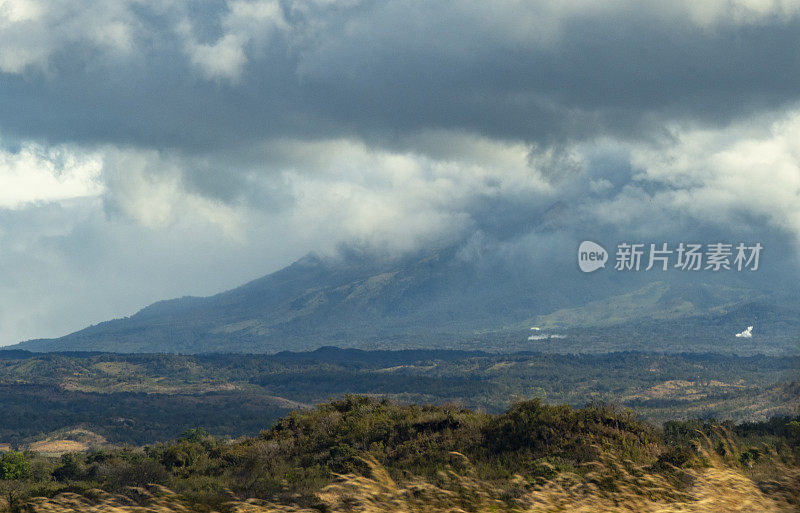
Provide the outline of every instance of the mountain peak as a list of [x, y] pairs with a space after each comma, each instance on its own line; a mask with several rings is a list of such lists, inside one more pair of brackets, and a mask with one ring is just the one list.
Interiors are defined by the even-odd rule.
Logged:
[[774, 337], [770, 343], [777, 348], [800, 323], [800, 317], [792, 310], [743, 305], [743, 298], [761, 297], [747, 290], [699, 283], [673, 283], [642, 280], [625, 284], [601, 277], [602, 283], [579, 274], [545, 275], [491, 253], [481, 252], [479, 258], [464, 258], [466, 243], [391, 259], [370, 258], [366, 253], [354, 251], [337, 258], [310, 253], [285, 268], [211, 297], [188, 297], [156, 302], [130, 317], [102, 323], [57, 339], [28, 341], [16, 347], [40, 351], [183, 352], [272, 352], [315, 349], [321, 346], [405, 348], [435, 347], [485, 349], [478, 342], [492, 346], [509, 340], [520, 350], [528, 340], [527, 325], [555, 326], [570, 333], [569, 345], [566, 341], [559, 347], [547, 336], [548, 350], [587, 350], [608, 345], [608, 337], [619, 339], [625, 349], [645, 349], [650, 340], [639, 336], [629, 340], [618, 334], [632, 332], [623, 325], [638, 322], [635, 333], [641, 333], [643, 321], [661, 340], [685, 342], [685, 328], [678, 319], [706, 319], [708, 326], [697, 329], [709, 344], [729, 331], [734, 334], [746, 316], [770, 319], [777, 329], [761, 331]]

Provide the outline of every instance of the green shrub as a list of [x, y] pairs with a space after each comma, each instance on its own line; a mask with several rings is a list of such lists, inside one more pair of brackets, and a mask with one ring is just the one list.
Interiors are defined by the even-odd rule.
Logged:
[[29, 476], [31, 472], [31, 467], [29, 462], [23, 453], [13, 451], [9, 451], [0, 455], [0, 479], [6, 480], [21, 479]]
[[74, 481], [82, 479], [85, 477], [85, 467], [83, 463], [83, 458], [81, 455], [73, 453], [68, 453], [61, 456], [59, 466], [52, 471], [53, 478], [61, 482]]

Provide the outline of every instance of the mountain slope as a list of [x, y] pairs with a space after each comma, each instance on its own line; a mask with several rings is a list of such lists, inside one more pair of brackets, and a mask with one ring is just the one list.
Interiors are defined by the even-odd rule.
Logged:
[[270, 351], [316, 347], [325, 342], [339, 342], [430, 333], [461, 333], [480, 328], [494, 327], [523, 318], [531, 311], [540, 311], [541, 296], [522, 290], [511, 290], [515, 286], [510, 277], [499, 280], [496, 269], [483, 269], [458, 257], [455, 247], [414, 259], [380, 263], [358, 258], [330, 260], [309, 256], [279, 271], [232, 290], [207, 298], [183, 298], [156, 303], [127, 318], [102, 323], [53, 341], [29, 341], [20, 346], [32, 350], [92, 350], [189, 352], [204, 351]]
[[[706, 351], [713, 349], [714, 336], [731, 336], [753, 322], [753, 312], [767, 320], [781, 347], [791, 344], [791, 335], [800, 333], [800, 315], [796, 308], [775, 306], [774, 298], [740, 283], [695, 282], [679, 274], [667, 281], [653, 281], [648, 274], [623, 276], [613, 272], [582, 275], [571, 262], [557, 262], [547, 271], [494, 255], [476, 257], [455, 246], [425, 254], [383, 261], [357, 256], [335, 259], [308, 256], [283, 269], [229, 291], [205, 298], [187, 297], [154, 303], [130, 317], [101, 323], [58, 339], [26, 341], [16, 347], [37, 351], [179, 352], [270, 352], [311, 349], [324, 345], [367, 347], [463, 347], [467, 339], [478, 349], [524, 349], [531, 324], [571, 331], [572, 340], [591, 342], [577, 351], [592, 351], [592, 333], [611, 338], [619, 327], [624, 332], [659, 334], [662, 341], [687, 323], [675, 319], [691, 319], [697, 333], [703, 333]], [[647, 340], [633, 339], [614, 349], [649, 349]]]

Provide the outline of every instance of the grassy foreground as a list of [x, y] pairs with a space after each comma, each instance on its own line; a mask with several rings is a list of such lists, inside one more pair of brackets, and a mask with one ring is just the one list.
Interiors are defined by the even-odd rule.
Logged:
[[518, 403], [499, 416], [449, 406], [402, 405], [369, 397], [349, 396], [306, 411], [294, 411], [259, 436], [230, 440], [213, 438], [201, 430], [193, 430], [174, 441], [141, 448], [128, 447], [69, 454], [56, 458], [9, 452], [0, 457], [0, 485], [4, 495], [0, 506], [11, 511], [139, 512], [180, 511], [259, 512], [276, 511], [621, 511], [668, 512], [675, 511], [742, 512], [800, 511], [800, 418], [783, 417], [760, 423], [668, 422], [660, 429], [637, 419], [633, 412], [599, 404], [580, 409], [546, 405], [536, 400]]

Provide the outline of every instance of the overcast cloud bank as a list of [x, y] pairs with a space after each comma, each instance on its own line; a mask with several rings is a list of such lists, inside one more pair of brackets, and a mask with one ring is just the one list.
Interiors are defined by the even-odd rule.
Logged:
[[800, 39], [800, 1], [573, 2], [539, 1], [453, 2], [328, 0], [203, 2], [131, 0], [0, 0], [0, 323], [0, 343], [61, 334], [107, 318], [128, 314], [152, 300], [188, 294], [209, 294], [273, 270], [312, 250], [332, 253], [344, 243], [384, 257], [465, 240], [504, 247], [506, 253], [524, 259], [548, 236], [572, 255], [574, 242], [598, 234], [611, 239], [682, 240], [732, 237], [736, 242], [769, 239], [783, 260], [796, 261], [800, 244]]

